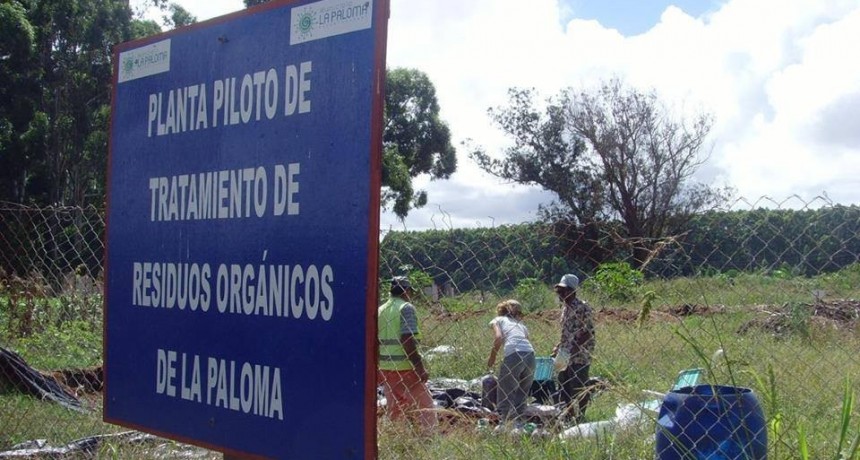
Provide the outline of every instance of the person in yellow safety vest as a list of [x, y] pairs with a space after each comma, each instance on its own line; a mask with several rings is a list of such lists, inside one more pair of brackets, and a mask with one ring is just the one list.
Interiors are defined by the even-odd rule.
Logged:
[[417, 348], [420, 335], [415, 307], [409, 301], [413, 292], [409, 278], [398, 275], [391, 280], [390, 299], [378, 308], [379, 371], [378, 375], [386, 398], [388, 415], [393, 420], [406, 419], [413, 423], [417, 423], [424, 429], [433, 429], [436, 425], [437, 421], [432, 398], [426, 385], [428, 375]]

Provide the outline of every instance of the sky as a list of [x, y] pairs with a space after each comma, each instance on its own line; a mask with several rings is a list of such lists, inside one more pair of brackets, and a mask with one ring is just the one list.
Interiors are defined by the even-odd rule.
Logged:
[[[860, 204], [860, 61], [856, 52], [860, 37], [860, 0], [391, 0], [387, 55], [388, 67], [414, 67], [427, 73], [435, 85], [443, 119], [449, 124], [458, 154], [458, 171], [445, 182], [416, 178], [415, 186], [428, 192], [429, 203], [401, 222], [389, 212], [382, 215], [381, 229], [409, 230], [498, 225], [535, 220], [538, 206], [552, 201], [553, 195], [537, 187], [505, 183], [481, 171], [467, 155], [465, 140], [497, 157], [511, 142], [489, 119], [486, 109], [505, 105], [510, 87], [534, 88], [543, 100], [565, 88], [592, 89], [603, 79], [619, 77], [637, 89], [654, 89], [678, 114], [707, 111], [716, 117], [706, 151], [710, 155], [693, 179], [709, 184], [733, 186], [744, 203], [801, 206], [805, 203]], [[242, 0], [181, 0], [177, 1], [201, 21], [243, 8]]]

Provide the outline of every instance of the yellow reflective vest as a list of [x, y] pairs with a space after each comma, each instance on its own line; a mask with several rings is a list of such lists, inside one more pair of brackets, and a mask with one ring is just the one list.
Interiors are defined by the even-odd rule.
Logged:
[[[401, 310], [408, 302], [398, 297], [393, 297], [378, 308], [378, 329], [379, 351], [379, 369], [399, 371], [414, 369], [408, 358], [400, 340], [401, 336]], [[415, 339], [417, 340], [419, 335], [416, 330]]]

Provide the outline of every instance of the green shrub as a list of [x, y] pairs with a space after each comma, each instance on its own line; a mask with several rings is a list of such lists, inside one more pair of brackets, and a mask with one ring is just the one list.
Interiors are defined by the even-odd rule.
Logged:
[[809, 338], [810, 330], [810, 326], [812, 314], [812, 310], [809, 305], [801, 302], [792, 301], [786, 304], [790, 329], [804, 338]]
[[93, 327], [91, 323], [83, 321], [71, 321], [58, 325], [50, 325], [42, 332], [19, 340], [16, 347], [22, 356], [36, 368], [45, 369], [76, 368], [92, 366], [101, 364], [102, 358], [102, 331]]
[[629, 263], [625, 262], [614, 262], [610, 263], [604, 263], [599, 265], [593, 277], [585, 281], [601, 292], [610, 300], [623, 301], [630, 301], [636, 298], [638, 287], [642, 284], [644, 277], [642, 272], [631, 267]]
[[548, 289], [546, 285], [536, 278], [525, 278], [520, 280], [514, 290], [513, 297], [522, 304], [524, 312], [532, 312], [555, 306], [555, 295]]
[[408, 277], [412, 285], [415, 290], [424, 291], [422, 290], [433, 285], [433, 280], [431, 276], [425, 272], [420, 270], [410, 270]]
[[771, 277], [784, 280], [789, 280], [794, 278], [800, 274], [798, 272], [797, 274], [793, 268], [784, 263], [780, 265], [780, 267], [771, 271], [770, 274]]

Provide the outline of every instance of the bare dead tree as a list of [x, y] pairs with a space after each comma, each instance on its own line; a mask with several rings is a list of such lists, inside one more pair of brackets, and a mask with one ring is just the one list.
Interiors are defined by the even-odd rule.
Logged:
[[634, 262], [639, 266], [648, 258], [650, 242], [669, 235], [695, 213], [717, 205], [727, 198], [729, 191], [691, 182], [692, 176], [709, 157], [704, 148], [713, 123], [713, 117], [706, 113], [697, 113], [687, 117], [674, 114], [661, 100], [653, 90], [646, 92], [630, 87], [617, 77], [605, 82], [595, 91], [565, 92], [567, 128], [588, 145], [604, 185], [606, 202], [625, 226], [627, 240], [637, 242], [632, 249]]

